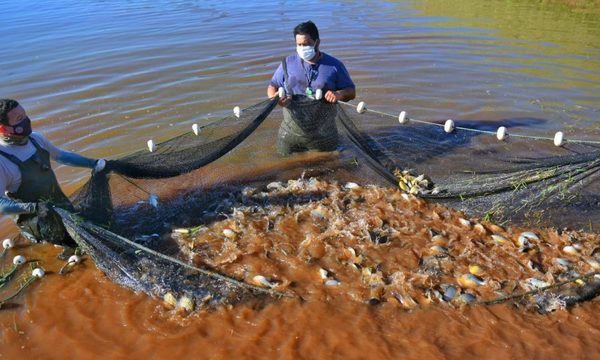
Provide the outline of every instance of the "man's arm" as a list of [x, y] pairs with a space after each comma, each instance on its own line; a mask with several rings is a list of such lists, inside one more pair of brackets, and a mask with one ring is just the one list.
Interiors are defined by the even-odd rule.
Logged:
[[63, 150], [61, 150], [58, 154], [54, 160], [62, 164], [78, 167], [94, 168], [98, 160], [90, 158], [85, 157], [76, 153]]
[[4, 196], [0, 196], [0, 214], [7, 215], [30, 214], [36, 213], [37, 208], [36, 207], [36, 203], [32, 203], [28, 202], [24, 203], [18, 202]]
[[[273, 98], [274, 96], [278, 95], [278, 86], [284, 87], [284, 79], [283, 68], [280, 63], [273, 76], [269, 85], [267, 89], [267, 94], [269, 98]], [[279, 101], [279, 105], [284, 107], [288, 106], [291, 101], [291, 93], [286, 96], [282, 97]]]
[[355, 85], [351, 78], [349, 73], [343, 63], [339, 61], [335, 68], [337, 69], [335, 82], [336, 88], [339, 90], [333, 91], [328, 91], [324, 96], [325, 100], [331, 103], [334, 103], [338, 101], [342, 101], [346, 102], [351, 100], [356, 97], [356, 90]]
[[[0, 196], [0, 214], [5, 215], [30, 214], [36, 212], [36, 203], [32, 203], [26, 202], [27, 203], [18, 202], [9, 198], [5, 196]], [[10, 174], [4, 166], [0, 166], [0, 194], [4, 195], [8, 185]]]
[[325, 100], [328, 102], [332, 103], [336, 103], [337, 101], [341, 101], [346, 102], [351, 100], [355, 98], [356, 96], [356, 91], [354, 87], [348, 87], [350, 88], [341, 89], [334, 92], [335, 91], [327, 91], [324, 96]]
[[36, 133], [35, 140], [39, 142], [41, 146], [49, 152], [51, 158], [59, 163], [66, 165], [78, 167], [93, 168], [97, 165], [98, 161], [97, 159], [88, 158], [73, 152], [67, 151], [59, 148], [43, 136]]

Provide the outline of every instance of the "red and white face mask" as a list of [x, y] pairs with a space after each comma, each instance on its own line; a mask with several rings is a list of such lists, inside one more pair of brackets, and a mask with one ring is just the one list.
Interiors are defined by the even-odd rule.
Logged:
[[30, 117], [26, 117], [18, 123], [14, 125], [0, 124], [0, 135], [5, 136], [17, 135], [18, 136], [29, 136], [32, 131], [31, 122], [29, 118]]
[[23, 143], [32, 132], [32, 128], [30, 118], [26, 117], [18, 123], [14, 125], [0, 124], [0, 137], [4, 140], [9, 143]]

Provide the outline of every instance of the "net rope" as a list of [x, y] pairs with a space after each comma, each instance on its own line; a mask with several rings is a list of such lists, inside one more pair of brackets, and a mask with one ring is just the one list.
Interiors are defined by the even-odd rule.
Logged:
[[[419, 119], [406, 116], [405, 118], [407, 122], [413, 122], [421, 124], [436, 126], [443, 128], [444, 124], [438, 122]], [[510, 133], [510, 136], [526, 139], [554, 141], [554, 138], [550, 137], [538, 136], [530, 135], [526, 134]], [[461, 126], [456, 126], [455, 129], [490, 135], [497, 135], [497, 132]], [[568, 141], [573, 143], [597, 145], [600, 145], [600, 140], [590, 140], [569, 138]], [[371, 112], [375, 114], [383, 115], [397, 120], [400, 116], [364, 107], [364, 112]], [[357, 109], [358, 106], [348, 102], [339, 101], [339, 103], [352, 108]]]

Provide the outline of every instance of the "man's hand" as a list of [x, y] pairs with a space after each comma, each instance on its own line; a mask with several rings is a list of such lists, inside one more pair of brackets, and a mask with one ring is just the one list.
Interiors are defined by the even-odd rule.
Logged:
[[95, 164], [94, 168], [92, 169], [96, 172], [98, 172], [103, 171], [106, 165], [106, 161], [103, 159], [98, 159]]
[[327, 102], [331, 103], [335, 103], [342, 98], [341, 97], [337, 92], [334, 92], [330, 90], [325, 93], [324, 98]]
[[278, 102], [279, 105], [283, 107], [287, 107], [291, 102], [292, 101], [292, 97], [290, 96], [285, 96], [281, 98], [280, 99]]
[[36, 206], [36, 212], [39, 217], [43, 218], [47, 216], [50, 210], [50, 206], [48, 203], [44, 202], [38, 202]]

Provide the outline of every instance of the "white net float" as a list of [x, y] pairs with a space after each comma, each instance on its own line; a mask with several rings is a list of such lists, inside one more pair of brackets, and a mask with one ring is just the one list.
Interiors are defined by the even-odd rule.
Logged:
[[195, 135], [199, 135], [200, 131], [201, 131], [198, 125], [199, 124], [193, 124], [192, 126], [192, 130]]
[[455, 127], [454, 121], [450, 119], [449, 119], [445, 122], [444, 127], [444, 131], [447, 133], [451, 133], [454, 131]]
[[508, 135], [507, 130], [506, 132], [506, 127], [502, 126], [498, 128], [497, 131], [496, 135], [498, 140], [503, 141], [501, 140], [505, 140]]
[[365, 112], [366, 112], [367, 106], [366, 108], [366, 103], [364, 101], [360, 101], [356, 108], [357, 112], [361, 114]]
[[238, 119], [241, 115], [242, 111], [239, 106], [235, 106], [233, 109], [234, 116], [235, 115]]
[[315, 95], [315, 99], [317, 100], [321, 100], [323, 96], [323, 94], [322, 89], [316, 89]]
[[147, 147], [150, 152], [154, 152], [156, 149], [156, 145], [152, 139], [151, 139], [147, 141]]
[[8, 239], [3, 240], [2, 245], [4, 249], [9, 249], [13, 247], [14, 245], [14, 241], [12, 239], [6, 238]]
[[400, 124], [405, 124], [409, 122], [409, 120], [406, 116], [406, 111], [402, 111], [399, 113], [398, 120]]
[[563, 132], [559, 131], [555, 133], [554, 140], [554, 145], [559, 147], [563, 145], [564, 143], [564, 136]]
[[16, 265], [21, 265], [25, 263], [26, 262], [26, 258], [25, 257], [21, 255], [18, 255], [13, 258], [13, 264]]
[[45, 275], [45, 271], [44, 270], [40, 268], [37, 268], [32, 271], [32, 274], [34, 277], [41, 278]]
[[77, 255], [74, 255], [70, 256], [67, 262], [67, 263], [72, 264], [76, 264], [80, 262], [81, 260], [81, 258]]

